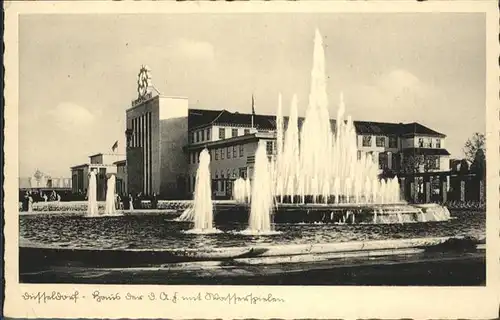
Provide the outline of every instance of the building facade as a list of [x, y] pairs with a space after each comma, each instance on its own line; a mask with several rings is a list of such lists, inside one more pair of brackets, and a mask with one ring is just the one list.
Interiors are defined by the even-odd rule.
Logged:
[[71, 188], [73, 194], [86, 194], [87, 192], [89, 180], [89, 175], [90, 171], [95, 170], [97, 174], [97, 201], [104, 201], [106, 196], [106, 192], [107, 176], [110, 174], [117, 174], [117, 167], [116, 163], [124, 160], [125, 155], [115, 154], [107, 154], [99, 153], [94, 155], [89, 156], [89, 162], [87, 163], [71, 167], [72, 184]]
[[165, 198], [178, 198], [185, 194], [185, 188], [187, 164], [182, 148], [188, 143], [188, 99], [180, 97], [151, 96], [134, 104], [126, 113], [127, 132], [126, 162], [127, 168], [127, 190], [134, 194], [141, 193], [147, 195], [158, 194]]
[[[238, 177], [252, 177], [254, 156], [259, 140], [265, 140], [268, 154], [272, 157], [276, 152], [276, 116], [232, 113], [226, 110], [208, 110], [190, 109], [188, 117], [189, 129], [189, 140], [184, 150], [188, 162], [187, 175], [187, 196], [192, 197], [195, 186], [195, 180], [199, 154], [203, 148], [207, 148], [211, 156], [212, 189], [215, 197], [224, 199], [231, 198], [232, 184]], [[445, 147], [445, 135], [417, 123], [404, 124], [358, 121], [354, 121], [354, 125], [357, 133], [358, 158], [370, 154], [373, 160], [377, 162], [381, 173], [388, 171], [393, 174], [412, 174], [420, 172], [436, 173], [449, 171], [449, 154]], [[332, 131], [336, 129], [336, 120], [331, 120]], [[304, 119], [299, 117], [298, 124], [300, 130]], [[284, 123], [286, 128], [288, 120], [285, 116]]]
[[[252, 177], [256, 149], [260, 141], [265, 140], [268, 155], [272, 158], [276, 152], [276, 116], [270, 115], [245, 114], [220, 110], [189, 109], [188, 98], [164, 96], [152, 85], [149, 69], [143, 65], [138, 76], [138, 95], [126, 112], [126, 161], [114, 164], [121, 171], [117, 176], [121, 190], [134, 195], [141, 194], [148, 196], [155, 193], [162, 199], [187, 199], [192, 198], [196, 183], [196, 175], [200, 152], [206, 147], [211, 154], [210, 168], [214, 198], [232, 198], [232, 183], [239, 177]], [[445, 135], [417, 123], [403, 124], [359, 121], [355, 121], [354, 125], [357, 133], [358, 158], [365, 154], [370, 154], [379, 167], [381, 172], [412, 174], [419, 172], [449, 172], [449, 154], [445, 147]], [[76, 172], [75, 190], [81, 188], [81, 174], [85, 180], [86, 175]], [[305, 119], [299, 117], [298, 123], [299, 131]], [[332, 132], [336, 127], [336, 121], [331, 119]], [[284, 117], [284, 127], [287, 127], [288, 118]]]

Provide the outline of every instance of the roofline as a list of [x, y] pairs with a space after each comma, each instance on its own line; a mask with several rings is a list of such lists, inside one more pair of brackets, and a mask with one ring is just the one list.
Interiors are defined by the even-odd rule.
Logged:
[[[200, 129], [216, 125], [230, 126], [235, 124], [229, 123], [217, 123], [217, 119], [225, 112], [228, 112], [232, 114], [237, 114], [245, 116], [253, 116], [249, 113], [231, 112], [225, 109], [221, 110], [192, 108], [194, 109], [188, 109], [188, 117], [189, 115], [189, 111], [206, 111], [219, 112], [218, 116], [209, 122], [195, 127], [189, 128], [189, 131]], [[420, 123], [414, 122], [410, 123], [392, 122], [381, 122], [373, 121], [357, 120], [353, 120], [353, 125], [366, 123], [381, 124], [389, 124], [401, 126], [415, 124], [419, 124], [431, 130], [433, 130]], [[393, 135], [398, 135], [403, 137], [410, 135], [415, 135], [437, 137], [446, 138], [445, 134], [435, 131], [437, 133], [418, 134], [413, 132], [402, 134], [390, 134]], [[263, 117], [267, 117], [276, 118], [276, 115], [256, 114], [256, 116]], [[246, 127], [248, 126], [245, 124], [235, 123], [242, 127]], [[306, 117], [298, 117], [297, 119], [298, 121], [302, 120], [303, 121]], [[338, 120], [330, 117], [329, 121], [336, 121]], [[283, 116], [283, 119], [289, 119], [289, 116]], [[375, 135], [374, 133], [369, 135]], [[251, 125], [247, 127], [249, 127], [251, 128]]]
[[96, 157], [94, 156], [105, 155], [102, 153], [98, 153], [96, 154], [90, 155], [89, 158]]
[[405, 148], [401, 150], [404, 153], [406, 153], [417, 150], [423, 150], [438, 151], [438, 150], [446, 152], [446, 154], [440, 154], [440, 156], [451, 156], [450, 152], [447, 149], [443, 148], [425, 148], [415, 147], [411, 147], [409, 148]]
[[196, 145], [191, 144], [184, 146], [183, 149], [185, 151], [197, 150], [201, 149], [208, 148], [220, 147], [228, 145], [232, 145], [236, 142], [245, 142], [263, 139], [272, 139], [276, 138], [276, 134], [265, 133], [261, 133], [257, 132], [259, 133], [254, 133], [246, 135], [241, 136], [233, 137], [227, 139], [212, 141], [206, 143], [194, 144]]
[[122, 160], [121, 160], [113, 162], [113, 164], [118, 165], [116, 164], [126, 163], [126, 159]]
[[87, 163], [86, 164], [82, 164], [70, 167], [70, 169], [76, 169], [88, 166], [91, 164]]
[[408, 133], [407, 133], [400, 135], [403, 137], [419, 136], [428, 137], [435, 137], [446, 138], [446, 135], [438, 132], [434, 133], [429, 133], [423, 134], [412, 132]]
[[126, 156], [125, 154], [121, 154], [109, 153], [98, 153], [96, 154], [88, 156], [91, 157], [89, 158], [101, 155], [119, 156]]
[[[188, 97], [182, 96], [172, 96], [160, 94], [156, 94], [158, 95], [153, 95], [151, 98], [144, 100], [139, 103], [135, 105], [131, 105], [128, 109], [126, 109], [127, 114], [130, 111], [134, 110], [136, 108], [141, 106], [147, 102], [154, 100], [154, 99], [167, 98], [175, 99], [188, 100]], [[190, 110], [188, 107], [188, 111]]]

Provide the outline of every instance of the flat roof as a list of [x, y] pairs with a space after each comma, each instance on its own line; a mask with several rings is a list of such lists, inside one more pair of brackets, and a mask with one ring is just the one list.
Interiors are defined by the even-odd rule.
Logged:
[[155, 99], [165, 98], [176, 99], [188, 100], [188, 97], [180, 96], [171, 96], [167, 95], [157, 94], [158, 95], [153, 95], [150, 97], [134, 105], [132, 105], [125, 111], [127, 112], [131, 111], [147, 102], [151, 101]]
[[189, 144], [183, 147], [183, 151], [194, 150], [200, 150], [206, 148], [211, 148], [229, 146], [244, 142], [257, 141], [263, 139], [273, 139], [276, 137], [276, 133], [272, 132], [267, 133], [265, 132], [259, 132], [230, 138], [214, 141], [208, 141], [205, 143], [193, 144]]
[[82, 164], [70, 167], [71, 169], [75, 169], [82, 168], [90, 165], [87, 163], [86, 164]]

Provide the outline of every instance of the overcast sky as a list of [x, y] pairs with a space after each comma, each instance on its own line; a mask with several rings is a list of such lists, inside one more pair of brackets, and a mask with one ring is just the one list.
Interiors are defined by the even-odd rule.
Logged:
[[224, 109], [243, 112], [251, 112], [251, 94], [255, 94], [257, 113], [275, 114], [278, 92], [283, 93], [284, 113], [288, 115], [289, 103], [294, 93], [298, 94], [301, 116], [307, 105], [312, 57], [314, 31], [316, 26], [324, 37], [330, 114], [336, 115], [339, 92], [344, 91], [346, 110], [356, 120], [399, 122], [419, 122], [447, 135], [447, 148], [454, 157], [462, 157], [463, 143], [475, 132], [485, 132], [485, 22], [483, 14], [460, 14], [430, 13], [408, 14], [391, 13], [379, 14], [267, 14], [83, 15], [26, 15], [20, 17], [19, 44], [20, 81], [19, 124], [20, 176], [30, 176], [37, 168], [52, 176], [70, 176], [70, 166], [85, 163], [90, 153], [109, 152], [115, 140], [119, 140], [119, 152], [124, 153], [125, 111], [137, 95], [136, 79], [141, 63], [151, 67], [154, 85], [165, 95], [187, 96], [191, 108]]

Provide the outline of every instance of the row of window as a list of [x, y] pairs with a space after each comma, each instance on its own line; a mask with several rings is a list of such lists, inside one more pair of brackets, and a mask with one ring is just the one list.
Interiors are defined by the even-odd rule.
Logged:
[[189, 133], [189, 143], [196, 143], [206, 141], [211, 141], [211, 128], [207, 128], [205, 129], [197, 130], [197, 131]]
[[[375, 136], [375, 147], [384, 147], [388, 146], [388, 148], [398, 148], [398, 141], [396, 136], [390, 136], [388, 137], [384, 136]], [[433, 145], [433, 138], [418, 138], [418, 147], [423, 148], [441, 148], [441, 139], [435, 139], [435, 144]], [[372, 136], [368, 135], [362, 135], [362, 147], [373, 147], [373, 141]]]
[[[212, 181], [212, 191], [221, 192], [226, 191], [226, 186], [229, 186], [231, 181], [233, 181], [240, 177], [246, 180], [248, 176], [247, 167], [239, 168], [215, 171], [215, 177]], [[196, 176], [194, 175], [188, 177], [188, 188], [189, 192], [194, 192], [196, 183]]]
[[[197, 143], [206, 141], [210, 141], [212, 140], [211, 133], [211, 128], [208, 128], [204, 129], [198, 130], [189, 134], [189, 143]], [[218, 128], [218, 136], [219, 140], [222, 140], [231, 137], [237, 137], [239, 134], [239, 130], [236, 128]], [[250, 129], [244, 129], [243, 134], [246, 135], [250, 134]], [[230, 136], [225, 134], [227, 130], [232, 130], [229, 132], [231, 132]]]
[[[418, 141], [418, 147], [421, 148], [433, 148], [432, 138], [428, 138], [424, 139], [425, 138], [419, 138]], [[441, 143], [440, 139], [436, 139], [435, 146], [435, 148], [441, 148]]]
[[[209, 150], [212, 161], [214, 160], [235, 159], [244, 157], [244, 145], [235, 145], [225, 148], [217, 148]], [[189, 158], [188, 160], [189, 164], [194, 164], [199, 163], [199, 156], [202, 151], [193, 152], [189, 153]]]
[[[375, 136], [375, 143], [376, 147], [385, 147], [388, 145], [389, 148], [397, 148], [398, 146], [398, 141], [396, 136], [388, 136], [390, 137], [382, 136]], [[365, 147], [372, 147], [373, 140], [371, 135], [363, 135], [362, 138], [362, 146]]]

